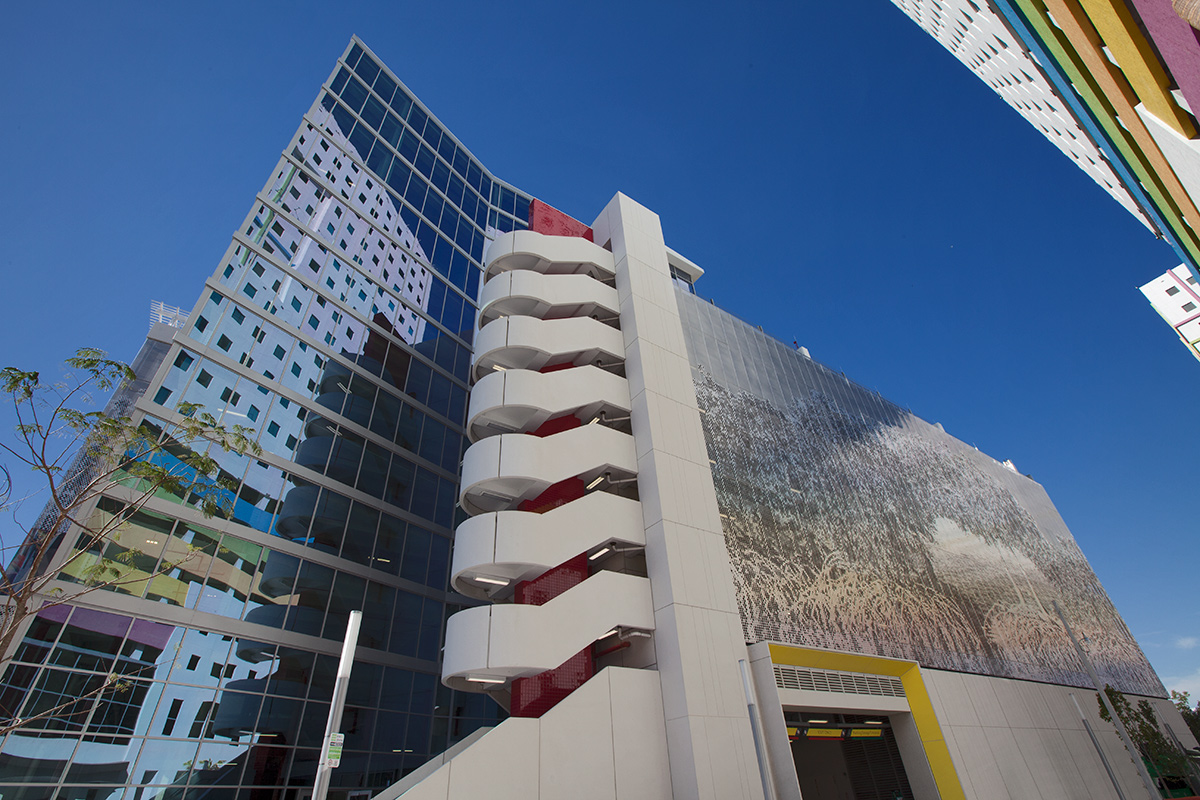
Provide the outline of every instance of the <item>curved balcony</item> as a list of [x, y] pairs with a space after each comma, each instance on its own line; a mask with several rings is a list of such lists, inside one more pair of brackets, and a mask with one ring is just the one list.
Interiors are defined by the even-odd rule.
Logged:
[[[263, 561], [260, 574], [259, 590], [264, 596], [274, 598], [305, 592], [329, 593], [334, 571], [327, 567], [307, 561], [301, 561], [298, 569], [296, 558], [286, 554], [271, 555]], [[313, 548], [331, 554], [337, 553], [333, 548]]]
[[[281, 734], [289, 740], [293, 740], [301, 724], [301, 704], [293, 700], [256, 694], [242, 694], [232, 692], [234, 683], [245, 683], [237, 680], [229, 685], [214, 713], [212, 725], [213, 731], [219, 735], [230, 736], [258, 733]], [[253, 690], [261, 687], [239, 686], [236, 688]]]
[[609, 366], [625, 362], [624, 338], [619, 330], [589, 318], [542, 320], [531, 317], [507, 317], [494, 320], [483, 327], [477, 336], [473, 369], [476, 380], [497, 369], [526, 369], [534, 371], [561, 364]]
[[[323, 435], [304, 439], [296, 450], [295, 462], [316, 472], [324, 474], [349, 485], [353, 485], [362, 459], [363, 447], [361, 443], [345, 437], [330, 435]], [[322, 420], [320, 424], [329, 424]]]
[[550, 274], [585, 274], [603, 280], [611, 278], [616, 274], [613, 254], [594, 243], [577, 237], [549, 236], [526, 230], [503, 233], [489, 247], [485, 256], [485, 280], [508, 270], [528, 270]]
[[313, 636], [320, 636], [325, 617], [324, 609], [300, 605], [292, 605], [271, 604], [252, 609], [245, 615], [245, 621], [270, 627]]
[[547, 275], [525, 270], [515, 270], [497, 276], [484, 286], [480, 299], [479, 327], [501, 316], [528, 316], [544, 319], [597, 316], [603, 319], [614, 319], [620, 314], [617, 290], [585, 275]]
[[628, 416], [631, 406], [628, 381], [624, 378], [589, 365], [575, 369], [546, 373], [518, 370], [495, 372], [481, 377], [471, 391], [468, 412], [468, 434], [472, 441], [502, 433], [526, 433], [535, 430], [550, 418], [573, 414], [586, 424], [603, 413], [608, 418]]
[[617, 629], [654, 630], [654, 617], [648, 578], [612, 572], [600, 572], [542, 605], [494, 605], [469, 608], [450, 617], [447, 622], [443, 667], [443, 683], [451, 688], [479, 691], [514, 678], [531, 676], [555, 668], [583, 649]]
[[265, 693], [290, 697], [304, 698], [307, 693], [308, 687], [307, 683], [302, 680], [290, 680], [278, 678], [274, 675], [269, 675], [264, 678], [246, 678], [227, 681], [221, 688], [225, 691], [238, 691], [261, 695]]
[[[315, 401], [316, 405], [335, 413], [339, 414], [351, 421], [365, 428], [369, 426], [373, 405], [373, 399], [343, 392], [329, 392], [318, 396]], [[306, 427], [306, 435], [312, 435]]]
[[470, 446], [464, 456], [460, 501], [464, 510], [473, 515], [494, 511], [511, 510], [524, 500], [535, 498], [552, 485], [576, 476], [589, 484], [608, 472], [613, 480], [636, 476], [637, 464], [633, 436], [598, 425], [587, 425], [542, 438], [521, 434], [505, 434], [484, 439]]
[[641, 507], [638, 501], [603, 492], [594, 492], [544, 514], [518, 511], [503, 511], [485, 514], [465, 520], [456, 530], [452, 570], [452, 584], [454, 589], [467, 596], [482, 600], [491, 598], [502, 580], [510, 585], [533, 578], [581, 553], [599, 554], [607, 548], [628, 549], [645, 547], [645, 537]]
[[308, 536], [314, 517], [318, 516], [317, 505], [319, 501], [320, 488], [315, 486], [298, 486], [287, 491], [284, 496], [275, 530], [277, 534], [285, 538], [302, 538]]
[[275, 660], [278, 645], [270, 643], [239, 638], [235, 640], [235, 650], [237, 657], [250, 663], [257, 664]]

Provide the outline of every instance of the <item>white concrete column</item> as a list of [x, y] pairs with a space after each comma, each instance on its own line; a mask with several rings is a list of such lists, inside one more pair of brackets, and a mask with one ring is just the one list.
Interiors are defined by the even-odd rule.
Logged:
[[646, 554], [656, 622], [654, 644], [661, 681], [674, 798], [763, 798], [738, 661], [747, 655], [684, 339], [658, 215], [619, 193], [594, 223], [595, 243], [610, 247], [614, 257], [638, 466], [638, 484], [646, 529]]

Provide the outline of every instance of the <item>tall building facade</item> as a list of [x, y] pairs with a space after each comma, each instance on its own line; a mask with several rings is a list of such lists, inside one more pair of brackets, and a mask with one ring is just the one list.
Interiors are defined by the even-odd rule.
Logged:
[[1162, 0], [895, 0], [894, 4], [959, 59], [1144, 224], [1171, 245], [1194, 276], [1200, 263], [1200, 131], [1193, 109], [1200, 109], [1200, 36], [1194, 26], [1200, 18], [1186, 19], [1185, 5]]
[[[1192, 279], [1200, 280], [1200, 127], [1193, 109], [1200, 109], [1200, 15], [1191, 5], [1167, 0], [891, 0], [900, 9], [956, 57], [1155, 234], [1172, 245]], [[1172, 272], [1141, 287], [1154, 306], [1194, 351], [1174, 303], [1157, 295], [1159, 283], [1169, 289]]]
[[458, 526], [451, 570], [453, 586], [465, 595], [492, 602], [455, 613], [447, 626], [443, 684], [494, 696], [512, 715], [380, 793], [378, 800], [475, 797], [892, 798], [1108, 798], [1143, 796], [1146, 791], [1114, 728], [1099, 717], [1094, 689], [1054, 605], [1087, 634], [1090, 660], [1105, 682], [1151, 705], [1165, 734], [1195, 746], [1178, 713], [1041, 486], [854, 382], [717, 308], [693, 293], [702, 270], [665, 245], [656, 214], [618, 194], [590, 226], [556, 217], [535, 200], [528, 230], [499, 235], [486, 254], [460, 499], [468, 518]]
[[1153, 307], [1172, 328], [1192, 355], [1200, 360], [1200, 292], [1197, 279], [1184, 265], [1180, 265], [1140, 287], [1141, 291]]
[[[195, 497], [155, 496], [104, 556], [137, 544], [144, 578], [37, 614], [0, 683], [5, 714], [30, 721], [0, 742], [0, 795], [61, 800], [236, 798], [304, 800], [314, 781], [341, 639], [351, 610], [364, 614], [331, 793], [342, 798], [549, 798], [1116, 797], [1104, 764], [1127, 792], [1137, 785], [1132, 763], [1103, 721], [1051, 605], [1057, 601], [1092, 640], [1092, 657], [1107, 682], [1150, 701], [1184, 739], [1177, 713], [1041, 487], [694, 295], [702, 269], [666, 245], [657, 214], [620, 194], [587, 226], [493, 178], [356, 38], [333, 70], [181, 328], [157, 324], [141, 357], [132, 413], [149, 429], [166, 431], [179, 401], [202, 404], [222, 421], [252, 426], [264, 451], [254, 458], [212, 451], [230, 482], [231, 520], [203, 518]], [[126, 691], [88, 696], [110, 673], [124, 676]], [[117, 488], [93, 512], [112, 515], [123, 495]]]
[[[210, 452], [232, 484], [232, 519], [204, 518], [196, 497], [154, 496], [101, 558], [135, 546], [145, 578], [41, 612], [26, 630], [3, 681], [5, 715], [29, 721], [0, 742], [0, 794], [10, 798], [278, 797], [303, 795], [316, 771], [341, 640], [350, 610], [364, 609], [355, 676], [343, 723], [345, 753], [334, 779], [335, 796], [368, 796], [504, 713], [487, 698], [448, 689], [439, 682], [443, 620], [468, 599], [448, 589], [450, 543], [455, 520], [471, 353], [484, 247], [490, 237], [527, 226], [529, 197], [496, 180], [356, 38], [336, 64], [185, 321], [156, 327], [137, 365], [142, 382], [129, 410], [149, 430], [167, 430], [180, 401], [200, 404], [222, 422], [255, 429], [261, 456]], [[129, 688], [57, 707], [98, 687], [110, 673], [124, 676]], [[94, 515], [113, 514], [121, 499], [120, 489], [97, 502]], [[59, 575], [67, 592], [88, 563]]]

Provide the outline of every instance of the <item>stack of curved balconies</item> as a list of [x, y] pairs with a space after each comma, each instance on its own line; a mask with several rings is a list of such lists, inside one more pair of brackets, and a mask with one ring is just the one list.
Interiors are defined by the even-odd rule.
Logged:
[[629, 431], [630, 395], [624, 372], [624, 353], [612, 254], [586, 239], [517, 231], [500, 236], [489, 250], [482, 294], [467, 427], [472, 444], [464, 455], [460, 503], [472, 517], [457, 527], [451, 581], [458, 592], [493, 604], [465, 609], [448, 619], [442, 681], [454, 689], [487, 691], [503, 701], [515, 682], [552, 674], [573, 659], [589, 662], [582, 681], [593, 673], [597, 657], [650, 634], [654, 623], [649, 581], [636, 566], [646, 541], [636, 489], [637, 464], [633, 436]]

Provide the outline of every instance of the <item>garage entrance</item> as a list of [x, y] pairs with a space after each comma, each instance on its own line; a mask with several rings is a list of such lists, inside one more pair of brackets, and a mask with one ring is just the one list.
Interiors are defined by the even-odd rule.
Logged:
[[846, 714], [823, 712], [785, 711], [785, 719], [798, 781], [804, 800], [910, 800], [914, 797], [903, 764], [889, 717], [885, 715]]

